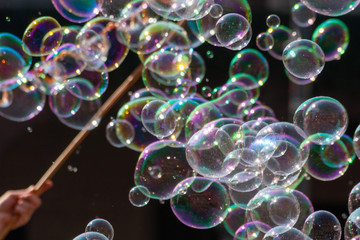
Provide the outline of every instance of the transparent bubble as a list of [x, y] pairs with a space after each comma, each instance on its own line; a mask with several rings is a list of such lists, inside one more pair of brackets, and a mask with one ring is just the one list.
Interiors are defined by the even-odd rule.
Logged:
[[285, 73], [288, 79], [295, 84], [300, 85], [307, 85], [311, 83], [316, 81], [316, 77], [304, 78], [300, 78], [293, 75], [285, 68], [284, 69]]
[[107, 220], [99, 218], [96, 218], [88, 223], [85, 229], [85, 232], [97, 232], [107, 237], [107, 239], [112, 240], [114, 236], [114, 230], [111, 224]]
[[299, 127], [305, 132], [306, 136], [311, 137], [311, 141], [313, 141], [318, 144], [331, 144], [342, 136], [346, 130], [348, 123], [348, 116], [346, 110], [342, 104], [333, 98], [320, 96], [320, 97], [311, 98], [300, 105], [296, 111], [294, 115], [294, 124]]
[[309, 198], [303, 193], [295, 189], [292, 193], [297, 199], [299, 203], [300, 209], [300, 213], [297, 221], [295, 225], [294, 224], [294, 228], [301, 230], [302, 230], [305, 222], [308, 216], [314, 212], [314, 208]]
[[72, 94], [67, 90], [63, 84], [59, 84], [53, 88], [49, 96], [49, 105], [54, 114], [60, 117], [69, 117], [73, 115], [77, 112], [80, 107], [81, 103], [81, 99], [80, 99]]
[[[136, 185], [140, 185], [145, 187], [149, 190], [151, 198], [163, 200], [169, 199], [177, 193], [173, 191], [178, 183], [187, 178], [193, 176], [194, 173], [186, 161], [185, 149], [185, 145], [179, 142], [166, 140], [153, 143], [146, 147], [140, 156], [136, 166], [135, 173], [134, 173]], [[154, 174], [154, 169], [156, 169], [156, 174]]]
[[330, 212], [321, 210], [322, 211], [316, 211], [309, 215], [304, 224], [303, 231], [306, 235], [310, 237], [314, 240], [327, 239], [340, 240], [341, 238], [341, 231], [342, 231], [340, 223], [338, 219], [331, 213]]
[[132, 188], [129, 193], [129, 200], [132, 205], [136, 207], [142, 207], [146, 205], [147, 205], [150, 200], [150, 193], [148, 189], [145, 187], [140, 185]]
[[[184, 180], [178, 184], [174, 190], [174, 192], [178, 194], [171, 199], [171, 207], [175, 215], [181, 222], [190, 227], [201, 229], [206, 229], [214, 227], [224, 221], [228, 212], [227, 210], [230, 205], [229, 199], [225, 188], [220, 183], [201, 177], [193, 177]], [[206, 188], [201, 188], [201, 191], [197, 190], [199, 185], [202, 186], [206, 185]]]
[[349, 34], [349, 30], [345, 23], [338, 19], [328, 19], [319, 25], [314, 31], [312, 36], [312, 40], [320, 46], [324, 52], [326, 61], [339, 60], [346, 50], [349, 44], [349, 40], [350, 38]]
[[107, 237], [102, 234], [95, 232], [86, 232], [82, 234], [81, 234], [73, 239], [74, 240], [110, 240]]
[[23, 36], [22, 40], [25, 47], [23, 49], [28, 55], [35, 56], [43, 56], [48, 54], [61, 45], [62, 37], [62, 33], [57, 31], [52, 34], [51, 38], [47, 38], [46, 45], [43, 46], [43, 40], [46, 35], [50, 32], [58, 28], [61, 28], [60, 24], [54, 18], [50, 17], [40, 17], [32, 22], [26, 29]]
[[295, 4], [294, 4], [291, 10], [291, 16], [293, 21], [297, 26], [302, 27], [307, 27], [313, 25], [316, 19], [316, 13], [311, 10], [304, 5], [304, 4], [300, 2]]
[[266, 229], [270, 230], [271, 228], [265, 224], [264, 223], [253, 221], [255, 222], [248, 222], [243, 225], [237, 229], [236, 233], [234, 237], [234, 240], [240, 239], [255, 240], [262, 240], [265, 234], [261, 231], [260, 232], [259, 227], [260, 225], [262, 229]]
[[360, 207], [360, 185], [359, 183], [355, 185], [351, 191], [348, 198], [348, 209], [350, 214], [354, 211]]
[[240, 208], [235, 204], [234, 204], [227, 209], [228, 212], [223, 224], [226, 230], [230, 235], [235, 236], [237, 229], [245, 223], [245, 210]]
[[354, 237], [358, 235], [360, 235], [360, 208], [358, 208], [352, 212], [346, 221], [346, 223], [344, 229], [344, 234], [345, 240], [349, 240]]
[[144, 126], [149, 132], [160, 139], [167, 137], [174, 133], [176, 126], [176, 113], [172, 110], [170, 105], [165, 102], [161, 100], [155, 100], [146, 104], [143, 108], [141, 114], [141, 119]]
[[278, 226], [278, 227], [273, 228], [265, 234], [263, 240], [286, 240], [290, 239], [295, 240], [311, 240], [311, 238], [305, 235], [305, 234], [298, 230], [294, 228], [290, 228], [282, 226]]
[[[132, 4], [128, 2], [130, 1], [124, 0], [104, 0], [100, 1], [102, 2], [101, 8], [100, 10], [103, 16], [110, 19], [111, 20], [119, 20], [124, 16], [120, 13], [122, 13], [123, 8], [125, 8], [127, 4]], [[133, 2], [135, 2], [136, 1], [131, 1]]]
[[78, 23], [82, 23], [87, 21], [91, 19], [97, 15], [100, 11], [101, 6], [103, 1], [97, 0], [90, 0], [85, 2], [81, 0], [52, 0], [52, 2], [57, 11], [66, 19], [72, 22]]
[[209, 13], [213, 18], [220, 18], [223, 14], [223, 9], [221, 5], [219, 4], [213, 4], [211, 7], [211, 9]]
[[301, 38], [298, 33], [294, 31], [289, 28], [282, 25], [281, 24], [278, 28], [272, 29], [274, 28], [268, 28], [267, 33], [271, 34], [274, 40], [274, 44], [272, 48], [268, 51], [270, 55], [276, 59], [281, 60], [282, 60], [282, 55], [285, 48], [291, 42]]
[[353, 144], [354, 150], [355, 152], [357, 157], [360, 158], [360, 125], [356, 128], [353, 139]]
[[325, 57], [324, 53], [320, 47], [315, 43], [309, 40], [297, 40], [292, 42], [286, 46], [284, 50], [282, 59], [285, 67], [291, 74], [299, 78], [303, 78], [307, 79], [310, 78], [315, 77], [320, 74], [324, 67], [325, 63]]
[[256, 44], [259, 49], [263, 51], [267, 51], [272, 49], [274, 45], [274, 39], [272, 35], [267, 32], [263, 32], [258, 35], [256, 39]]
[[[249, 212], [250, 212], [251, 220], [255, 222], [260, 222], [267, 225], [271, 228], [279, 226], [283, 227], [290, 228], [294, 226], [299, 216], [300, 212], [300, 207], [296, 197], [293, 195], [291, 190], [281, 187], [277, 187], [268, 187], [263, 189], [256, 194], [254, 198], [250, 200], [247, 207]], [[266, 233], [270, 229], [264, 228], [261, 224], [256, 224], [260, 231]]]
[[347, 0], [341, 1], [333, 0], [327, 1], [329, 0], [301, 0], [301, 2], [305, 4], [308, 8], [320, 14], [328, 16], [340, 16], [346, 14], [351, 11], [352, 11], [358, 6], [360, 1], [358, 0]]
[[280, 20], [279, 16], [275, 14], [272, 14], [268, 16], [266, 20], [266, 25], [270, 28], [274, 29], [279, 27], [280, 25]]
[[111, 120], [108, 124], [106, 128], [106, 138], [108, 141], [112, 146], [120, 148], [129, 145], [133, 140], [135, 136], [135, 132], [134, 128], [128, 121], [120, 119], [116, 119], [118, 120]]

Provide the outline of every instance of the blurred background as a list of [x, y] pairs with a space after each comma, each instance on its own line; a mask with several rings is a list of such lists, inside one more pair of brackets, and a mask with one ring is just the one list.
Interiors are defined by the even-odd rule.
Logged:
[[[221, 225], [211, 230], [199, 230], [188, 228], [178, 221], [172, 212], [168, 201], [164, 202], [153, 200], [144, 208], [137, 208], [131, 205], [128, 199], [128, 192], [134, 185], [133, 174], [139, 153], [125, 148], [118, 149], [111, 146], [105, 139], [105, 128], [111, 117], [115, 117], [119, 108], [126, 102], [133, 91], [143, 87], [143, 82], [139, 81], [104, 118], [100, 125], [85, 140], [53, 179], [55, 186], [42, 196], [43, 204], [27, 226], [11, 234], [8, 239], [43, 240], [47, 239], [58, 240], [71, 239], [83, 232], [88, 222], [97, 217], [107, 219], [113, 225], [115, 232], [115, 239], [150, 240], [187, 239], [227, 240], [232, 238]], [[270, 76], [267, 82], [261, 89], [260, 101], [273, 108], [279, 121], [291, 121], [295, 109], [306, 99], [316, 96], [329, 96], [341, 102], [348, 111], [350, 120], [347, 134], [352, 137], [356, 127], [360, 122], [360, 52], [359, 9], [340, 18], [346, 23], [350, 30], [350, 45], [341, 60], [326, 63], [325, 68], [315, 82], [307, 86], [297, 86], [287, 80], [281, 62], [264, 53], [270, 65]], [[61, 124], [47, 106], [38, 116], [27, 122], [19, 123], [0, 118], [0, 194], [9, 189], [25, 188], [35, 183], [70, 142], [77, 132]], [[305, 180], [299, 187], [311, 200], [316, 210], [328, 210], [335, 214], [343, 225], [348, 214], [347, 207], [347, 199], [352, 187], [360, 181], [360, 164], [357, 158], [342, 178], [329, 182], [322, 182], [315, 179]], [[41, 16], [53, 16], [63, 25], [73, 25], [58, 14], [49, 0], [0, 0], [0, 32], [10, 32], [21, 38], [26, 27], [33, 20]], [[207, 75], [201, 86], [209, 85], [213, 88], [223, 84], [228, 79], [228, 67], [236, 52], [221, 48], [217, 48], [205, 43], [196, 50], [206, 59]], [[282, 0], [249, 0], [253, 15], [253, 39], [248, 47], [255, 48], [255, 36], [267, 29], [265, 19], [270, 14], [278, 14], [283, 25], [296, 28], [290, 20], [290, 2]], [[130, 53], [118, 70], [110, 73], [110, 83], [107, 91], [103, 97], [103, 101], [114, 91], [139, 63], [136, 54]], [[312, 31], [326, 18], [319, 15], [315, 24], [305, 29], [300, 29], [304, 38], [311, 38]], [[206, 58], [206, 51], [213, 51], [214, 58]]]

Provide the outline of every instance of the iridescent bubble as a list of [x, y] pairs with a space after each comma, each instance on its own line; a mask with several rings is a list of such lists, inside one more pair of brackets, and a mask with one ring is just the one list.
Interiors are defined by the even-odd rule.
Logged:
[[[228, 192], [233, 203], [237, 205], [238, 207], [242, 209], [247, 210], [247, 206], [250, 200], [258, 193], [260, 189], [259, 188], [249, 192], [240, 192], [229, 188]], [[251, 219], [250, 220], [251, 222]]]
[[262, 228], [270, 230], [271, 228], [265, 224], [260, 222], [247, 222], [239, 228], [238, 228], [234, 237], [234, 240], [240, 239], [255, 240], [262, 240], [265, 234], [264, 233], [260, 231], [258, 226], [261, 225]]
[[229, 73], [230, 77], [238, 73], [246, 73], [254, 77], [257, 81], [259, 86], [262, 86], [267, 81], [269, 73], [269, 66], [267, 61], [265, 57], [258, 51], [254, 49], [246, 49], [239, 52], [232, 60], [230, 64]]
[[60, 117], [68, 117], [73, 115], [77, 112], [80, 107], [81, 103], [81, 99], [80, 99], [72, 94], [67, 90], [63, 84], [59, 84], [53, 88], [49, 96], [49, 105], [54, 114]]
[[345, 225], [344, 230], [344, 234], [345, 240], [349, 240], [354, 237], [358, 235], [360, 235], [360, 208], [358, 208], [352, 212], [348, 218]]
[[348, 209], [350, 214], [354, 211], [360, 207], [360, 183], [359, 183], [355, 185], [351, 191], [348, 198]]
[[312, 40], [320, 46], [324, 52], [326, 61], [339, 60], [348, 48], [350, 36], [349, 35], [349, 30], [345, 23], [338, 19], [328, 19], [319, 25], [314, 31], [312, 36]]
[[[177, 184], [185, 179], [194, 175], [193, 171], [188, 164], [186, 160], [185, 149], [185, 145], [179, 142], [166, 140], [153, 143], [146, 147], [139, 157], [136, 167], [134, 176], [136, 185], [140, 185], [146, 187], [150, 193], [150, 198], [165, 200], [169, 199], [178, 193], [174, 190]], [[156, 174], [154, 174], [154, 169], [156, 169]]]
[[81, 234], [73, 239], [74, 240], [110, 240], [102, 234], [95, 232], [86, 232], [82, 234]]
[[[201, 229], [206, 229], [214, 227], [224, 221], [228, 212], [227, 210], [230, 205], [230, 202], [225, 187], [215, 181], [200, 177], [193, 177], [184, 180], [178, 184], [174, 190], [176, 194], [171, 200], [171, 207], [175, 215], [181, 222], [190, 227]], [[193, 186], [197, 185], [206, 185], [207, 187], [201, 191], [196, 191]]]
[[[271, 228], [279, 226], [283, 227], [290, 228], [294, 226], [298, 218], [300, 213], [300, 209], [299, 204], [296, 197], [293, 195], [291, 190], [276, 186], [272, 187], [268, 187], [261, 190], [256, 194], [254, 198], [250, 200], [247, 207], [249, 212], [250, 212], [251, 220], [255, 222], [260, 222], [267, 225]], [[270, 229], [264, 228], [261, 224], [256, 224], [260, 231], [266, 233]]]
[[99, 218], [96, 218], [88, 223], [85, 229], [85, 232], [97, 232], [107, 237], [107, 239], [112, 240], [114, 236], [114, 230], [111, 224], [107, 220]]
[[360, 124], [356, 129], [354, 134], [353, 141], [353, 147], [357, 157], [360, 158]]
[[136, 207], [142, 207], [146, 205], [147, 205], [150, 200], [150, 193], [148, 189], [145, 187], [140, 185], [132, 188], [129, 193], [129, 200], [132, 205]]
[[43, 40], [46, 35], [50, 32], [58, 28], [61, 28], [60, 24], [54, 18], [50, 17], [40, 17], [32, 22], [26, 29], [23, 36], [22, 40], [24, 45], [23, 49], [28, 55], [35, 56], [42, 56], [46, 55], [50, 53], [55, 49], [60, 46], [62, 39], [62, 33], [57, 31], [54, 32], [51, 38], [47, 38], [46, 45], [47, 46], [43, 46]]
[[102, 0], [90, 0], [85, 2], [81, 0], [52, 0], [52, 2], [57, 11], [66, 19], [72, 22], [78, 23], [82, 23], [87, 21], [91, 19], [97, 15], [100, 12], [101, 6], [103, 2]]
[[228, 212], [226, 217], [224, 221], [223, 220], [223, 224], [225, 228], [230, 235], [235, 236], [237, 229], [245, 223], [245, 210], [240, 208], [235, 204], [234, 204], [227, 209]]
[[348, 165], [351, 161], [351, 157], [347, 147], [342, 141], [341, 139], [340, 139], [335, 142], [329, 145], [323, 145], [321, 148], [321, 155], [320, 155], [323, 161], [327, 166], [335, 168], [340, 167], [342, 167]]
[[325, 239], [340, 240], [341, 238], [341, 233], [342, 231], [340, 223], [338, 219], [331, 213], [330, 212], [321, 210], [322, 211], [316, 211], [309, 215], [304, 224], [303, 230], [302, 231], [313, 240], [321, 240]]
[[211, 7], [211, 9], [209, 13], [213, 18], [220, 18], [223, 14], [223, 9], [221, 5], [219, 4], [213, 4]]
[[141, 114], [141, 119], [144, 126], [149, 132], [160, 139], [167, 137], [174, 133], [176, 126], [176, 113], [172, 110], [170, 105], [165, 102], [161, 100], [155, 100], [146, 104], [143, 108]]
[[294, 189], [292, 193], [297, 199], [299, 203], [300, 208], [300, 212], [299, 217], [295, 225], [294, 224], [294, 228], [301, 230], [302, 230], [305, 222], [308, 216], [314, 212], [314, 208], [309, 198], [303, 193], [295, 189]]
[[307, 236], [302, 232], [294, 228], [290, 228], [282, 226], [278, 226], [278, 227], [273, 228], [265, 234], [263, 240], [290, 240], [288, 239], [297, 240], [311, 240], [311, 238]]
[[279, 27], [280, 25], [280, 20], [279, 16], [275, 14], [272, 14], [268, 16], [266, 20], [266, 25], [270, 28], [274, 29]]
[[267, 51], [272, 49], [274, 45], [274, 39], [272, 35], [267, 32], [263, 32], [258, 35], [256, 39], [256, 44], [259, 49], [263, 51]]
[[342, 104], [333, 98], [320, 96], [309, 99], [300, 105], [296, 111], [294, 115], [294, 124], [299, 127], [305, 132], [306, 136], [311, 137], [311, 141], [313, 141], [318, 144], [331, 144], [342, 136], [346, 130], [348, 123], [348, 116], [346, 110]]
[[[180, 6], [180, 7], [168, 15], [169, 20], [170, 19], [177, 20], [175, 19], [184, 20], [195, 20], [200, 19], [209, 14], [214, 4], [214, 0], [204, 0], [188, 1], [180, 0], [178, 5]], [[163, 11], [159, 14], [159, 11], [154, 10], [160, 15], [163, 16], [165, 12]]]
[[304, 4], [300, 2], [295, 4], [294, 4], [291, 10], [291, 16], [294, 23], [300, 27], [307, 27], [313, 25], [316, 19], [316, 13], [311, 10], [304, 5]]
[[247, 19], [241, 15], [239, 14], [226, 14], [221, 17], [217, 22], [215, 27], [216, 35], [217, 38], [221, 45], [226, 47], [227, 46], [235, 44], [243, 39], [250, 29], [251, 27]]
[[116, 119], [118, 120], [111, 120], [108, 124], [106, 128], [106, 138], [111, 145], [115, 147], [120, 148], [129, 145], [133, 140], [135, 136], [135, 131], [133, 126], [128, 121], [120, 119]]
[[328, 16], [340, 16], [346, 14], [351, 11], [352, 11], [358, 6], [360, 1], [358, 0], [345, 0], [341, 1], [333, 0], [327, 1], [329, 0], [301, 0], [301, 2], [305, 4], [308, 8], [320, 14]]
[[266, 31], [273, 37], [274, 41], [274, 44], [271, 50], [268, 51], [270, 55], [276, 59], [281, 60], [282, 60], [282, 55], [285, 48], [291, 42], [301, 38], [297, 32], [292, 30], [289, 28], [282, 25], [281, 24], [278, 28], [272, 29], [274, 28], [270, 28]]
[[13, 96], [12, 91], [8, 91], [4, 90], [5, 91], [0, 91], [0, 108], [5, 108], [11, 105], [11, 104], [13, 100]]
[[307, 79], [310, 78], [315, 77], [320, 74], [324, 67], [325, 63], [325, 57], [324, 53], [320, 47], [312, 41], [308, 40], [301, 39], [303, 40], [297, 40], [290, 43], [285, 47], [283, 54], [282, 60], [285, 67], [291, 74], [299, 78], [303, 78]]

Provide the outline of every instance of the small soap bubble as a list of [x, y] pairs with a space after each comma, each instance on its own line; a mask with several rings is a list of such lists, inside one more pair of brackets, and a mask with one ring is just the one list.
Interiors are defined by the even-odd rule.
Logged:
[[214, 57], [214, 53], [210, 50], [209, 49], [206, 53], [206, 55], [209, 59], [213, 59]]
[[85, 232], [97, 232], [107, 237], [108, 240], [112, 240], [114, 236], [114, 230], [112, 226], [107, 220], [99, 218], [96, 218], [88, 223], [85, 229]]
[[256, 39], [256, 44], [259, 49], [263, 51], [267, 51], [273, 48], [274, 44], [274, 39], [272, 35], [267, 32], [263, 32], [258, 35]]
[[27, 131], [30, 133], [34, 132], [32, 131], [34, 130], [30, 127], [27, 127]]
[[280, 20], [279, 16], [275, 14], [272, 14], [268, 16], [266, 20], [266, 25], [270, 28], [274, 29], [280, 26]]
[[207, 98], [211, 98], [212, 94], [212, 90], [211, 87], [207, 86], [205, 86], [201, 88], [201, 93], [203, 97]]
[[296, 25], [297, 25], [300, 27], [307, 27], [313, 25], [316, 19], [316, 13], [311, 10], [304, 5], [304, 4], [300, 2], [295, 4], [294, 5], [291, 10], [291, 13], [292, 19]]
[[223, 13], [223, 9], [221, 5], [219, 4], [214, 4], [214, 6], [213, 4], [209, 13], [211, 17], [212, 16], [214, 18], [219, 18], [221, 17]]
[[150, 200], [150, 194], [149, 190], [146, 187], [139, 185], [132, 188], [129, 193], [129, 200], [132, 205], [136, 207], [142, 207], [146, 205], [147, 205]]

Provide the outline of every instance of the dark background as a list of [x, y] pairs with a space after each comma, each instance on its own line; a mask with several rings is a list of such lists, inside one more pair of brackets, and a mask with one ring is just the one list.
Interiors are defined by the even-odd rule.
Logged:
[[[115, 239], [151, 240], [184, 239], [232, 239], [224, 230], [222, 226], [209, 230], [195, 230], [182, 225], [173, 215], [168, 202], [163, 203], [153, 200], [144, 208], [133, 207], [128, 200], [128, 192], [133, 186], [133, 172], [139, 153], [124, 148], [118, 149], [111, 146], [105, 139], [105, 126], [123, 104], [130, 99], [127, 94], [104, 118], [99, 127], [92, 132], [53, 179], [56, 186], [42, 196], [43, 205], [36, 213], [29, 224], [17, 233], [23, 236], [13, 236], [14, 239], [43, 240], [47, 239], [58, 240], [71, 239], [84, 231], [86, 224], [95, 217], [104, 218], [111, 222], [115, 230]], [[347, 134], [352, 137], [356, 127], [360, 122], [360, 57], [360, 33], [359, 29], [360, 17], [357, 13], [352, 13], [340, 18], [348, 25], [350, 32], [350, 46], [340, 61], [326, 63], [324, 70], [315, 82], [309, 86], [296, 86], [286, 79], [281, 62], [273, 59], [266, 53], [264, 53], [270, 64], [270, 76], [265, 86], [261, 88], [260, 101], [273, 108], [279, 120], [290, 121], [297, 106], [310, 97], [323, 95], [332, 97], [340, 101], [348, 111], [350, 119]], [[77, 133], [60, 123], [47, 105], [40, 114], [30, 121], [19, 123], [0, 118], [0, 194], [9, 189], [25, 188], [36, 182]], [[347, 214], [347, 198], [352, 187], [360, 181], [360, 164], [357, 158], [342, 178], [331, 182], [323, 182], [313, 179], [304, 182], [300, 187], [310, 197], [316, 210], [324, 209], [333, 212], [344, 225]], [[74, 25], [61, 17], [52, 6], [50, 1], [0, 0], [0, 32], [10, 32], [20, 37], [28, 24], [37, 17], [49, 15], [55, 17], [62, 25]], [[227, 80], [228, 66], [235, 53], [205, 44], [196, 50], [206, 59], [208, 83], [204, 81], [202, 85], [219, 86]], [[253, 39], [249, 47], [256, 48], [254, 41], [257, 34], [266, 30], [265, 20], [268, 15], [274, 13], [279, 15], [284, 25], [293, 26], [289, 19], [289, 6], [281, 0], [277, 1], [249, 0], [253, 13]], [[130, 54], [117, 71], [110, 73], [110, 85], [103, 98], [105, 100], [137, 65], [139, 62], [134, 54]], [[314, 25], [302, 31], [305, 38], [309, 38], [314, 28], [327, 18], [319, 16]], [[214, 52], [214, 58], [210, 59], [205, 56], [208, 49]], [[142, 88], [143, 84], [140, 80], [130, 91]], [[77, 173], [67, 170], [73, 167], [78, 169]], [[10, 22], [6, 21], [6, 17], [10, 17]]]

